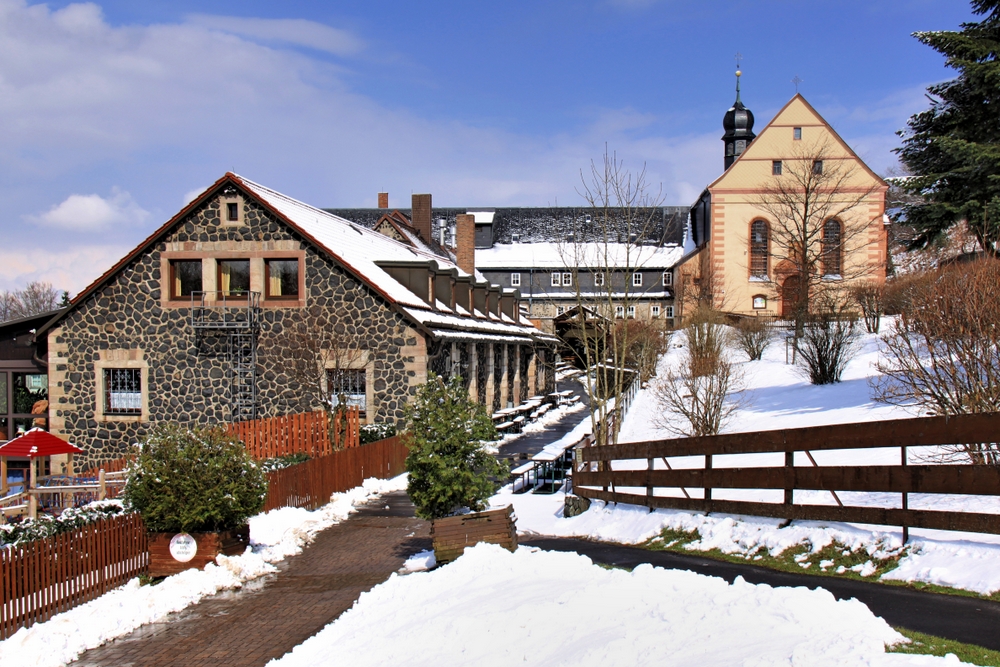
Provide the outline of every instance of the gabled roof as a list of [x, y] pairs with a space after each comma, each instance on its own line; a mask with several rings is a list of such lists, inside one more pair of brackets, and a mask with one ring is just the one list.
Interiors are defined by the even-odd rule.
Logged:
[[785, 113], [794, 103], [799, 102], [805, 106], [806, 110], [814, 116], [830, 133], [835, 142], [839, 144], [849, 156], [855, 159], [869, 175], [881, 185], [887, 185], [883, 179], [872, 171], [865, 163], [831, 126], [800, 93], [796, 93], [778, 112], [771, 120], [757, 135], [756, 139], [748, 145], [745, 151], [737, 157], [735, 161], [706, 188], [710, 190], [718, 185], [748, 154], [752, 154], [754, 146], [759, 146], [761, 139], [770, 128], [780, 120]]
[[376, 230], [384, 223], [392, 227], [405, 243], [411, 246], [432, 254], [440, 255], [422, 239], [416, 229], [412, 227], [408, 218], [397, 210], [395, 210], [390, 214], [384, 214], [374, 228]]
[[[155, 243], [228, 184], [234, 185], [330, 257], [351, 274], [377, 292], [391, 304], [403, 307], [400, 311], [407, 314], [416, 310], [431, 310], [427, 303], [388, 274], [377, 262], [435, 262], [439, 269], [455, 271], [457, 276], [469, 276], [449, 259], [429, 250], [410, 246], [343, 218], [304, 203], [230, 172], [219, 179], [74, 298], [69, 308], [48, 322], [38, 333], [44, 333], [112, 278], [127, 265], [149, 250]], [[521, 335], [533, 336], [541, 333], [531, 327], [522, 327]]]

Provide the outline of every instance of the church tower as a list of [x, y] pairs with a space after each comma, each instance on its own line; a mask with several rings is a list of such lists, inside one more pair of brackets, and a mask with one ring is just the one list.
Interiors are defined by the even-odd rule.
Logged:
[[741, 155], [756, 136], [753, 131], [754, 117], [751, 111], [744, 106], [740, 97], [740, 85], [741, 69], [736, 70], [736, 99], [734, 104], [726, 113], [723, 120], [723, 124], [725, 132], [722, 138], [725, 146], [725, 169], [729, 168], [737, 157]]

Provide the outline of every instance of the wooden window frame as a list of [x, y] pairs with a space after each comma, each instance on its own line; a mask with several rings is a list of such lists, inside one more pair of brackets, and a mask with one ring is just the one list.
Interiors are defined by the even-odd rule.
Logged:
[[512, 272], [510, 275], [510, 283], [512, 287], [521, 287], [521, 274], [518, 272]]
[[[263, 259], [264, 265], [264, 299], [270, 301], [297, 302], [301, 298], [299, 292], [302, 287], [301, 273], [303, 268], [301, 260], [297, 257], [266, 257]], [[297, 293], [293, 295], [281, 295], [275, 296], [270, 294], [270, 263], [273, 261], [283, 261], [287, 262], [294, 261], [298, 265], [298, 269], [296, 279], [296, 285]]]
[[[771, 238], [769, 222], [762, 218], [754, 218], [750, 224], [748, 234], [748, 254], [749, 258], [748, 267], [748, 278], [756, 280], [768, 280], [770, 276], [770, 244]], [[765, 238], [763, 242], [763, 273], [755, 272], [755, 252], [760, 252], [762, 248], [756, 247], [757, 243], [754, 237], [754, 227], [759, 223], [764, 225]]]
[[204, 291], [204, 264], [200, 258], [172, 258], [168, 260], [169, 264], [169, 298], [174, 301], [186, 300], [190, 300], [190, 295], [181, 295], [176, 292], [177, 283], [176, 270], [176, 263], [183, 262], [198, 263], [202, 265], [202, 286], [200, 291]]
[[[252, 260], [248, 257], [233, 257], [231, 258], [218, 258], [216, 261], [216, 279], [217, 291], [220, 298], [229, 301], [239, 301], [249, 299], [249, 294], [252, 290]], [[221, 267], [224, 262], [246, 262], [248, 275], [248, 287], [245, 295], [234, 295], [230, 293], [226, 293], [222, 288], [222, 272]]]

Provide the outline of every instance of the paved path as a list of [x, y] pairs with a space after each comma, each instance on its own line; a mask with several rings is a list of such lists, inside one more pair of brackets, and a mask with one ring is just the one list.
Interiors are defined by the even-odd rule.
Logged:
[[497, 458], [504, 459], [527, 460], [542, 450], [545, 446], [558, 440], [571, 431], [584, 419], [589, 419], [589, 398], [585, 386], [578, 380], [561, 380], [557, 386], [557, 390], [570, 389], [580, 396], [585, 409], [567, 415], [552, 424], [546, 426], [544, 431], [525, 434], [499, 447]]
[[352, 606], [361, 593], [382, 582], [401, 567], [406, 557], [420, 550], [430, 548], [429, 524], [413, 517], [413, 509], [404, 492], [383, 495], [344, 522], [321, 532], [302, 554], [283, 562], [280, 572], [249, 584], [244, 590], [216, 595], [167, 619], [139, 629], [132, 634], [88, 652], [72, 665], [79, 667], [148, 667], [225, 665], [229, 667], [262, 666], [307, 639]]
[[753, 584], [765, 583], [774, 586], [802, 586], [827, 589], [838, 599], [855, 598], [863, 602], [877, 615], [883, 618], [891, 625], [1000, 651], [1000, 603], [976, 598], [923, 592], [907, 588], [847, 579], [782, 572], [756, 566], [730, 563], [697, 556], [567, 538], [549, 538], [519, 539], [519, 544], [555, 551], [572, 551], [586, 555], [597, 563], [631, 568], [643, 563], [666, 568], [681, 569], [723, 578], [731, 583], [738, 575]]

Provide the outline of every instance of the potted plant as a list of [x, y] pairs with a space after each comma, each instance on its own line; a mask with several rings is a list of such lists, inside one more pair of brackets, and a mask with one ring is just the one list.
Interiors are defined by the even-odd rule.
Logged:
[[141, 514], [149, 533], [150, 577], [165, 576], [212, 562], [218, 554], [240, 555], [249, 544], [249, 527], [246, 521], [262, 509], [266, 494], [266, 479], [263, 472], [249, 456], [240, 441], [220, 428], [186, 428], [176, 424], [165, 423], [156, 426], [143, 442], [136, 446], [135, 458], [129, 468], [128, 480], [122, 495], [125, 507]]
[[405, 434], [409, 451], [405, 465], [409, 474], [407, 492], [415, 506], [417, 516], [432, 521], [431, 531], [437, 562], [444, 563], [459, 557], [466, 547], [481, 541], [500, 544], [512, 550], [516, 548], [516, 533], [511, 507], [484, 513], [486, 501], [495, 491], [498, 480], [506, 479], [507, 469], [483, 448], [483, 443], [496, 438], [496, 431], [484, 406], [470, 400], [461, 377], [454, 377], [448, 382], [430, 372], [428, 381], [419, 389], [414, 403], [407, 408], [407, 430]]

